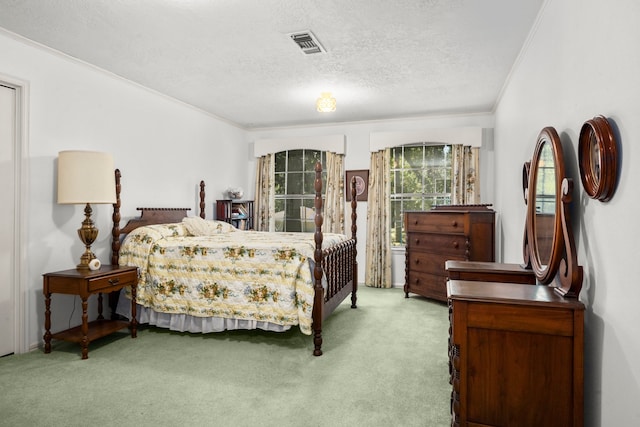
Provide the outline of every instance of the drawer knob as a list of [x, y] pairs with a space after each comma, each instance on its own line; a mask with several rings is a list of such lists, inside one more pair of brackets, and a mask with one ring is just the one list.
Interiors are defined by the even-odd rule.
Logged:
[[419, 259], [415, 259], [415, 264], [419, 264], [420, 260]]
[[417, 246], [420, 242], [420, 239], [418, 238], [415, 239], [415, 243]]
[[417, 277], [414, 281], [415, 284], [419, 284], [419, 280]]
[[420, 222], [416, 219], [414, 222], [414, 225], [418, 225], [419, 223]]
[[455, 221], [452, 221], [452, 225], [453, 227], [457, 227], [458, 224], [457, 221], [453, 220]]
[[109, 283], [113, 286], [118, 285], [119, 283], [119, 279], [109, 279]]
[[452, 244], [452, 245], [454, 248], [458, 248], [459, 247], [459, 243], [456, 241], [455, 240]]

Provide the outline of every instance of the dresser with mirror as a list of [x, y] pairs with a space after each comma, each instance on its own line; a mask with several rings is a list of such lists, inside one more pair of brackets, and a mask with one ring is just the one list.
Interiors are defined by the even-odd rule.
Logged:
[[[539, 134], [531, 162], [525, 165], [523, 173], [523, 187], [527, 213], [523, 244], [523, 265], [509, 265], [488, 263], [448, 265], [449, 277], [447, 292], [450, 315], [450, 334], [449, 343], [452, 426], [583, 426], [583, 381], [584, 306], [578, 299], [582, 284], [582, 267], [578, 266], [569, 210], [573, 189], [573, 181], [566, 177], [562, 145], [555, 129], [546, 126]], [[516, 276], [519, 280], [508, 281]]]

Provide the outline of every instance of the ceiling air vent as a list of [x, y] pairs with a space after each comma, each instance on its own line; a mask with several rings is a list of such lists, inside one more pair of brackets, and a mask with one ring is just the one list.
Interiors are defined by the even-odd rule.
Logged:
[[313, 34], [311, 31], [304, 31], [288, 34], [291, 38], [300, 48], [304, 54], [314, 54], [327, 52], [324, 48]]

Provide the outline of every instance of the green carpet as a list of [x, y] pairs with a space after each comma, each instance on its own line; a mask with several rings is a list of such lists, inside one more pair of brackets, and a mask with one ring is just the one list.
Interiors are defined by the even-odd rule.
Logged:
[[358, 309], [352, 310], [346, 300], [326, 321], [323, 330], [323, 357], [312, 357], [312, 337], [301, 334], [298, 327], [281, 334], [258, 331], [232, 331], [207, 335], [180, 333], [144, 326], [133, 340], [124, 331], [92, 342], [89, 347], [89, 359], [81, 361], [79, 345], [53, 340], [53, 353], [46, 355], [41, 350], [0, 359], [0, 426], [303, 426], [450, 426], [447, 351], [448, 311], [445, 305], [415, 296], [405, 300], [402, 290], [359, 287]]

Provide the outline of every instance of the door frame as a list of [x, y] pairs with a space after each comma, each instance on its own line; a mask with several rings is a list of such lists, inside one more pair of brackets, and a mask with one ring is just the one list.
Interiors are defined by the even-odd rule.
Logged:
[[27, 246], [26, 242], [28, 225], [27, 206], [28, 196], [28, 136], [29, 82], [0, 73], [0, 83], [16, 90], [16, 115], [14, 149], [14, 181], [15, 185], [14, 192], [14, 228], [15, 232], [13, 245], [14, 257], [13, 263], [14, 309], [14, 341], [13, 345], [15, 354], [25, 353], [29, 351], [28, 332], [30, 328], [29, 313], [26, 295], [28, 294], [27, 281], [26, 261], [28, 257], [26, 251]]

